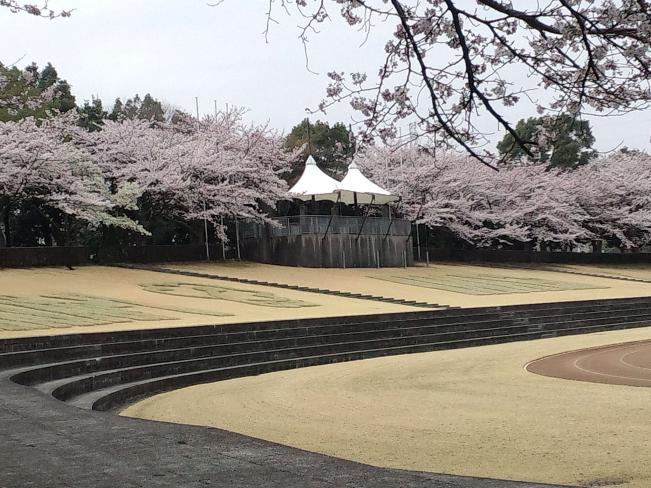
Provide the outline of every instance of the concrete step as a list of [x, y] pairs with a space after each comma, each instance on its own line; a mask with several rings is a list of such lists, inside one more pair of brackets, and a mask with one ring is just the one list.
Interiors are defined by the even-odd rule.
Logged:
[[577, 329], [587, 327], [615, 327], [622, 322], [626, 324], [651, 325], [651, 315], [632, 315], [615, 320], [611, 317], [596, 319], [573, 319], [561, 323], [554, 321], [532, 327], [525, 325], [494, 321], [491, 328], [467, 328], [473, 324], [452, 325], [445, 328], [438, 326], [388, 329], [379, 331], [320, 336], [308, 336], [301, 339], [291, 339], [222, 344], [210, 347], [182, 349], [94, 358], [90, 360], [56, 364], [28, 370], [14, 376], [14, 380], [22, 384], [45, 384], [45, 392], [51, 387], [56, 397], [66, 401], [72, 394], [106, 386], [112, 382], [122, 383], [125, 374], [132, 379], [138, 374], [150, 377], [166, 375], [172, 368], [176, 373], [231, 361], [248, 361], [297, 355], [340, 352], [353, 352], [357, 350], [390, 348], [434, 342], [453, 342], [458, 340], [475, 339], [481, 340], [486, 337], [539, 333], [541, 337], [554, 336], [566, 329]]
[[[187, 336], [176, 337], [176, 334], [183, 334], [184, 329], [176, 329], [175, 334], [171, 334], [164, 329], [160, 330], [160, 338], [155, 333], [144, 335], [149, 339], [134, 337], [127, 333], [110, 335], [100, 334], [95, 342], [83, 336], [81, 345], [65, 346], [55, 345], [41, 349], [4, 353], [0, 354], [0, 366], [5, 367], [54, 361], [60, 358], [70, 358], [75, 359], [96, 355], [103, 355], [141, 351], [153, 348], [162, 349], [194, 345], [199, 346], [203, 345], [300, 336], [370, 331], [386, 329], [389, 323], [391, 328], [406, 328], [423, 325], [438, 325], [442, 326], [457, 323], [461, 328], [469, 326], [477, 327], [482, 322], [487, 326], [492, 326], [496, 321], [517, 320], [518, 324], [533, 325], [550, 321], [586, 318], [594, 319], [651, 313], [651, 304], [632, 306], [624, 303], [622, 308], [615, 309], [601, 307], [561, 308], [552, 308], [526, 312], [514, 315], [513, 312], [499, 313], [478, 313], [473, 309], [459, 309], [436, 314], [410, 314], [400, 321], [401, 314], [370, 317], [350, 317], [339, 323], [336, 319], [322, 324], [318, 321], [306, 323], [301, 327], [294, 321], [283, 323], [270, 322], [266, 327], [247, 328], [245, 323], [241, 326], [212, 326], [197, 328], [189, 328]], [[123, 336], [132, 337], [130, 341], [115, 341], [110, 338]]]
[[[439, 343], [430, 343], [323, 355], [286, 359], [282, 359], [215, 369], [190, 372], [116, 385], [77, 396], [70, 402], [76, 406], [104, 411], [117, 408], [137, 398], [190, 385], [265, 373], [287, 369], [391, 355], [425, 352], [446, 349], [476, 346], [542, 338], [546, 334], [526, 333], [457, 340]], [[604, 326], [573, 328], [557, 331], [553, 336], [596, 332], [612, 329]], [[640, 323], [632, 322], [617, 323], [617, 328], [641, 327]]]

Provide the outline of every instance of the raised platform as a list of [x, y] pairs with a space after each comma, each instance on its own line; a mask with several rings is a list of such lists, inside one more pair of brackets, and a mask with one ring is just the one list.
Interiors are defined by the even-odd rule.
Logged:
[[242, 256], [252, 261], [292, 266], [334, 268], [354, 268], [399, 267], [412, 266], [414, 261], [411, 234], [411, 224], [405, 220], [380, 217], [354, 217], [318, 215], [305, 215], [275, 219], [275, 225], [268, 224], [244, 223], [240, 226]]

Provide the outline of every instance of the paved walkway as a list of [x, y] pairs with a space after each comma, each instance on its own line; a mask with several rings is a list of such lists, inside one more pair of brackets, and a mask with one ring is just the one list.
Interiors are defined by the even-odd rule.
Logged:
[[310, 488], [314, 487], [489, 488], [539, 488], [545, 485], [430, 474], [378, 468], [308, 452], [220, 430], [124, 418], [111, 414], [86, 411], [69, 406], [28, 387], [17, 385], [9, 381], [6, 374], [0, 377], [0, 488], [107, 488], [158, 487], [183, 488], [206, 487], [291, 487]]

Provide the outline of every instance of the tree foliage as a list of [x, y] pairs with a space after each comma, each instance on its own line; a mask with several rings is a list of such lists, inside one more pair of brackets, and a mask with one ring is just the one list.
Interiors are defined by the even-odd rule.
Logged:
[[310, 154], [315, 158], [321, 168], [333, 177], [337, 178], [342, 176], [352, 156], [354, 149], [351, 135], [347, 127], [341, 123], [336, 123], [331, 126], [326, 122], [317, 121], [311, 124], [308, 119], [304, 119], [301, 123], [293, 127], [286, 139], [285, 144], [289, 150], [301, 150], [299, 157], [293, 164], [291, 171], [288, 175], [288, 179], [291, 183], [300, 175], [305, 161]]
[[0, 7], [7, 7], [12, 13], [25, 13], [39, 17], [42, 17], [52, 19], [59, 17], [69, 17], [73, 10], [61, 10], [59, 11], [48, 8], [48, 4], [47, 0], [44, 0], [40, 5], [35, 3], [23, 3], [16, 0], [0, 0]]
[[276, 23], [276, 15], [294, 8], [304, 20], [299, 35], [305, 43], [325, 27], [336, 9], [351, 27], [370, 33], [380, 22], [394, 26], [393, 35], [386, 39], [384, 59], [375, 77], [362, 72], [345, 73], [335, 69], [329, 73], [330, 83], [320, 109], [325, 110], [334, 103], [346, 101], [363, 117], [363, 135], [367, 137], [396, 138], [399, 124], [411, 123], [412, 129], [407, 137], [435, 136], [443, 142], [462, 148], [475, 158], [491, 166], [497, 159], [485, 148], [488, 138], [475, 121], [482, 115], [492, 117], [501, 131], [509, 134], [528, 156], [533, 156], [532, 145], [544, 145], [549, 136], [542, 130], [534, 140], [523, 139], [510, 119], [508, 108], [526, 102], [542, 116], [566, 113], [576, 120], [585, 114], [615, 115], [648, 107], [651, 100], [649, 77], [651, 70], [651, 9], [649, 2], [637, 0], [552, 0], [545, 2], [512, 2], [501, 0], [423, 0], [270, 0], [267, 15], [267, 30]]
[[82, 106], [78, 108], [79, 118], [79, 125], [87, 130], [91, 132], [101, 130], [104, 120], [108, 118], [108, 114], [104, 108], [101, 99], [93, 97], [91, 101], [86, 100]]
[[147, 93], [142, 100], [137, 93], [133, 98], [128, 98], [124, 104], [119, 97], [114, 103], [113, 108], [108, 118], [115, 121], [126, 119], [136, 119], [159, 122], [166, 121], [165, 111], [161, 102]]
[[107, 120], [88, 126], [88, 113], [101, 113], [101, 104], [86, 104], [88, 110], [53, 116], [39, 121], [30, 116], [15, 122], [0, 122], [0, 212], [5, 243], [12, 245], [67, 244], [83, 238], [104, 240], [117, 237], [126, 245], [144, 241], [142, 236], [154, 235], [155, 243], [200, 242], [204, 218], [209, 221], [215, 234], [224, 237], [221, 220], [237, 217], [268, 222], [268, 209], [284, 196], [287, 186], [281, 177], [297, 154], [286, 151], [283, 138], [265, 126], [247, 125], [242, 120], [242, 110], [230, 110], [199, 121], [187, 118], [172, 123], [138, 119]]
[[[519, 103], [531, 103], [540, 115], [551, 116], [565, 112], [576, 120], [587, 114], [615, 115], [648, 107], [651, 100], [651, 6], [647, 0], [557, 0], [516, 3], [504, 0], [335, 0], [269, 0], [265, 33], [276, 23], [277, 12], [296, 10], [304, 21], [298, 35], [307, 47], [309, 36], [318, 33], [331, 19], [331, 12], [336, 10], [349, 25], [369, 35], [379, 22], [394, 25], [393, 35], [386, 39], [383, 61], [375, 77], [362, 72], [344, 73], [335, 69], [328, 74], [331, 81], [320, 109], [325, 111], [331, 104], [346, 101], [364, 117], [362, 134], [366, 141], [376, 136], [386, 139], [396, 137], [400, 123], [410, 123], [412, 129], [407, 137], [434, 136], [455, 147], [460, 147], [489, 167], [497, 161], [494, 154], [486, 149], [487, 136], [476, 123], [478, 116], [487, 115], [530, 157], [534, 156], [531, 146], [544, 146], [549, 137], [543, 130], [534, 141], [520, 137], [507, 109]], [[71, 11], [57, 11], [34, 4], [22, 4], [14, 0], [0, 0], [0, 7], [46, 17], [69, 16]]]
[[136, 202], [124, 196], [130, 193], [131, 183], [109, 186], [100, 170], [88, 153], [71, 142], [71, 137], [76, 119], [65, 115], [38, 121], [31, 116], [16, 122], [0, 122], [0, 211], [3, 217], [4, 236], [7, 243], [12, 244], [12, 222], [26, 207], [38, 214], [48, 229], [43, 236], [45, 242], [55, 240], [63, 245], [70, 239], [70, 218], [93, 225], [106, 225], [125, 228], [144, 233], [143, 229], [119, 210], [130, 207]]
[[358, 161], [374, 179], [402, 197], [402, 211], [408, 218], [438, 229], [443, 229], [468, 245], [484, 247], [533, 248], [544, 250], [567, 250], [588, 249], [592, 241], [606, 241], [609, 245], [627, 249], [634, 249], [651, 243], [651, 214], [648, 210], [651, 204], [651, 156], [643, 153], [618, 153], [570, 171], [549, 168], [544, 164], [509, 165], [498, 172], [471, 164], [467, 156], [456, 152], [444, 151], [433, 152], [420, 148], [406, 147], [393, 151], [383, 148], [368, 149], [358, 155]]
[[30, 64], [22, 71], [15, 67], [6, 67], [0, 63], [0, 122], [9, 121], [15, 121], [28, 117], [43, 118], [53, 111], [64, 113], [76, 107], [75, 98], [71, 93], [71, 88], [67, 81], [60, 79], [56, 70], [52, 64], [48, 63], [46, 67], [41, 71], [35, 63]]
[[[595, 141], [588, 121], [574, 119], [571, 115], [564, 114], [557, 117], [549, 118], [542, 117], [523, 119], [516, 124], [515, 131], [522, 140], [538, 140], [540, 144], [527, 146], [531, 153], [535, 155], [535, 160], [553, 167], [575, 167], [589, 162], [596, 154], [592, 147]], [[509, 161], [521, 161], [529, 158], [522, 147], [517, 144], [514, 137], [507, 133], [497, 146], [498, 151], [503, 158]], [[540, 137], [543, 132], [548, 135], [547, 140]]]

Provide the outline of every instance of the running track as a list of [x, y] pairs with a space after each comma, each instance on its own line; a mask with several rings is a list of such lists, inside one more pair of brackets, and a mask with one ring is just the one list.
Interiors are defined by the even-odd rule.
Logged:
[[598, 383], [644, 387], [651, 387], [651, 341], [617, 344], [568, 352], [542, 358], [527, 364], [526, 369], [531, 372], [542, 375], [565, 379]]

